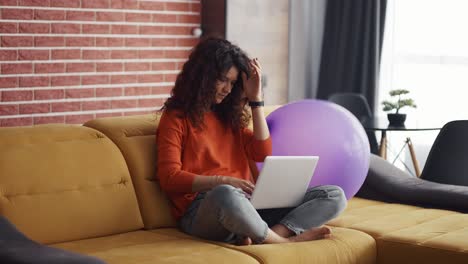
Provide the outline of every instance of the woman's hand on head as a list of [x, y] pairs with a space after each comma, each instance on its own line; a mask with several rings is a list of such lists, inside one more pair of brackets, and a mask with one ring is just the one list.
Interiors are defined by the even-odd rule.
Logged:
[[227, 184], [232, 186], [238, 188], [242, 189], [246, 193], [251, 195], [255, 186], [254, 185], [252, 182], [246, 180], [240, 179], [234, 177], [226, 176], [220, 176], [222, 177], [222, 181], [220, 181], [224, 184]]
[[249, 101], [261, 101], [262, 99], [261, 80], [261, 67], [259, 62], [257, 58], [252, 59], [254, 60], [250, 60], [249, 64], [250, 68], [250, 78], [247, 79], [246, 73], [242, 73], [242, 77], [244, 90], [245, 94]]

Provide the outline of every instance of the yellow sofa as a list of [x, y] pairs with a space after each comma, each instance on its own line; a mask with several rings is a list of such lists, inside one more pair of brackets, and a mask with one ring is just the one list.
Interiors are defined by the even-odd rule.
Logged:
[[[411, 206], [385, 203], [357, 198], [352, 199], [343, 215], [328, 224], [333, 227], [333, 237], [329, 239], [294, 244], [237, 246], [198, 239], [179, 232], [170, 214], [168, 202], [155, 180], [156, 158], [155, 132], [158, 122], [156, 114], [91, 120], [82, 126], [60, 125], [45, 125], [29, 127], [0, 128], [0, 214], [7, 218], [33, 240], [56, 247], [98, 257], [108, 263], [341, 263], [423, 263], [468, 263], [468, 215], [450, 211], [427, 209]], [[265, 110], [270, 113], [274, 108], [270, 107]]]

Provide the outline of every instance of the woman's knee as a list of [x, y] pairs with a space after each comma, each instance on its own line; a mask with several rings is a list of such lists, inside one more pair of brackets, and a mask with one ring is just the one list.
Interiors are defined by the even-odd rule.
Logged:
[[337, 211], [337, 212], [341, 212], [346, 208], [347, 204], [347, 200], [346, 195], [344, 191], [341, 187], [333, 185], [330, 185], [328, 191], [328, 197], [336, 201]]
[[343, 189], [339, 186], [335, 185], [325, 185], [324, 188], [329, 198], [336, 198], [340, 199], [344, 198], [345, 200], [345, 193]]
[[333, 201], [333, 203], [336, 207], [336, 211], [339, 212], [343, 211], [346, 208], [347, 202], [346, 196], [344, 191], [341, 187], [334, 185], [321, 185], [323, 186], [319, 186], [308, 189], [307, 193], [306, 194], [306, 200], [320, 199], [324, 199], [328, 200]]
[[224, 184], [223, 185], [219, 185], [210, 190], [206, 198], [210, 199], [213, 202], [218, 206], [225, 208], [226, 207], [231, 206], [239, 202], [239, 201], [244, 195], [241, 190], [234, 187], [230, 185]]
[[339, 198], [344, 195], [344, 192], [342, 188], [338, 186], [334, 185], [320, 185], [322, 186], [317, 186], [309, 188], [306, 193], [306, 196], [311, 196], [315, 198]]

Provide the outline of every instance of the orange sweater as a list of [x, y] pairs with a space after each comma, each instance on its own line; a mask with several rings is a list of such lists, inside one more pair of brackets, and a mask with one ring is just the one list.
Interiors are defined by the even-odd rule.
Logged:
[[271, 139], [261, 140], [255, 140], [252, 130], [246, 129], [236, 132], [222, 124], [213, 112], [206, 113], [204, 117], [205, 129], [201, 130], [193, 127], [188, 118], [179, 118], [174, 111], [166, 111], [162, 114], [156, 134], [157, 148], [157, 174], [161, 188], [165, 191], [172, 203], [173, 214], [178, 221], [197, 194], [192, 192], [192, 183], [196, 175], [204, 175], [208, 176], [219, 175], [229, 176], [252, 181], [249, 166], [249, 159], [259, 162], [263, 161], [266, 156], [271, 154]]

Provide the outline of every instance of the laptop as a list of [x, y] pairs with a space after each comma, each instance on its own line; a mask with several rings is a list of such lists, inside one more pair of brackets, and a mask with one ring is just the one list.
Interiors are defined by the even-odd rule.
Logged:
[[250, 201], [256, 209], [295, 207], [302, 202], [319, 159], [319, 156], [267, 156], [264, 162], [263, 167], [257, 179], [255, 188], [251, 196]]

